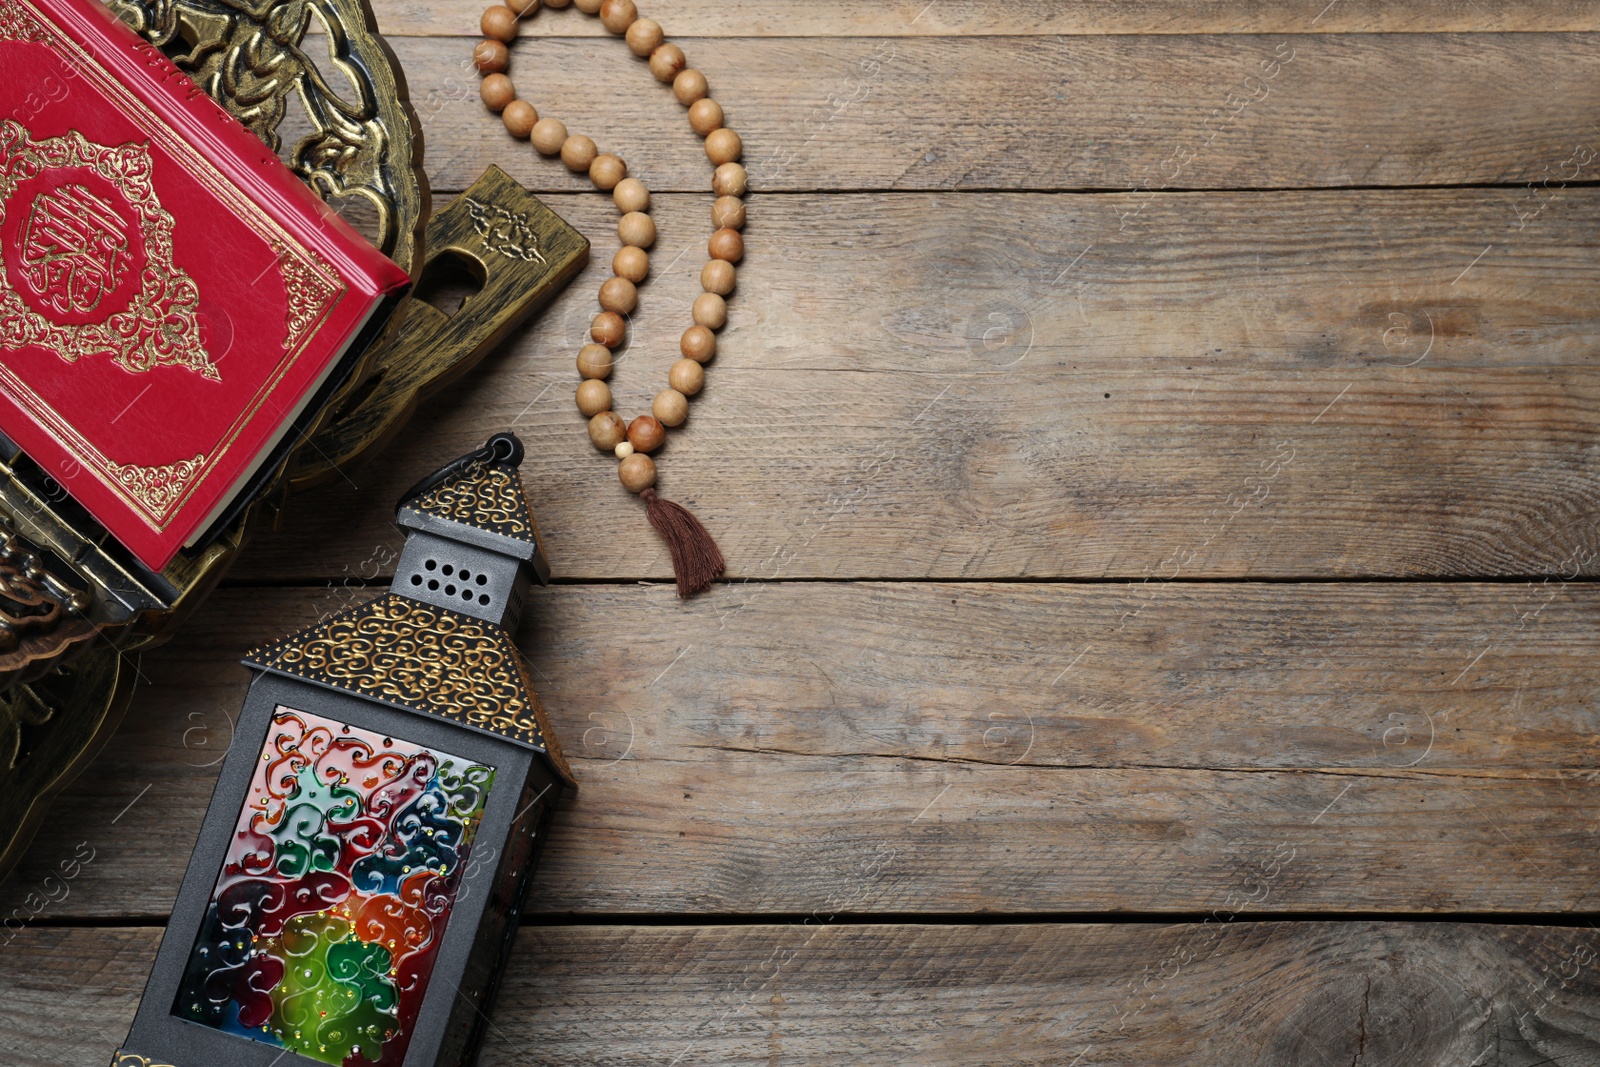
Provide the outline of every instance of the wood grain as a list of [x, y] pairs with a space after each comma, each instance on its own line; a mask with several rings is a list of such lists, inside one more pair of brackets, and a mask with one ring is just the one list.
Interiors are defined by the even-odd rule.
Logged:
[[[1562, 34], [1392, 36], [1170, 36], [817, 39], [684, 40], [742, 138], [752, 188], [758, 191], [873, 190], [1140, 190], [1516, 183], [1595, 176], [1600, 140], [1590, 120], [1600, 109], [1600, 36]], [[709, 185], [709, 164], [678, 103], [621, 44], [606, 39], [524, 41], [514, 52], [511, 73], [521, 93], [539, 109], [623, 156], [654, 191], [700, 191]], [[507, 136], [480, 102], [467, 38], [395, 39], [425, 133], [427, 166], [436, 188], [459, 192], [494, 162], [537, 191], [578, 191], [589, 184]]]
[[[1597, 586], [1555, 581], [1545, 585], [1104, 585], [755, 584], [680, 605], [668, 586], [564, 587], [540, 592], [522, 639], [556, 731], [575, 762], [582, 792], [560, 817], [539, 874], [535, 911], [591, 915], [807, 913], [815, 909], [868, 913], [1188, 911], [1245, 904], [1258, 911], [1559, 912], [1591, 908], [1600, 866], [1600, 784]], [[109, 750], [57, 804], [57, 816], [0, 894], [0, 915], [15, 911], [85, 841], [97, 856], [48, 914], [53, 918], [161, 917], [171, 904], [246, 682], [239, 650], [338, 607], [345, 595], [329, 589], [225, 590], [209, 603], [180, 644], [145, 658], [133, 708]]]
[[[915, 36], [1322, 33], [1595, 31], [1600, 25], [1592, 5], [1575, 0], [1519, 0], [1490, 4], [1419, 0], [1401, 5], [1374, 0], [1224, 0], [1088, 0], [1063, 5], [1056, 0], [904, 0], [864, 5], [846, 0], [815, 0], [800, 5], [789, 0], [740, 0], [709, 5], [689, 0], [652, 0], [641, 12], [659, 21], [671, 35], [696, 37], [829, 38]], [[387, 36], [448, 34], [476, 35], [483, 4], [473, 0], [402, 0], [381, 5], [379, 26]], [[524, 36], [606, 36], [599, 20], [568, 11], [543, 11], [525, 22]]]
[[[520, 639], [583, 790], [558, 817], [483, 1064], [1357, 1065], [1600, 1064], [1594, 889], [1600, 882], [1600, 569], [1596, 255], [1600, 39], [1593, 4], [1239, 0], [655, 2], [648, 7], [706, 72], [744, 141], [756, 191], [733, 315], [689, 423], [661, 456], [663, 492], [697, 510], [730, 558], [730, 581], [686, 605], [672, 595], [666, 556], [572, 411], [573, 360], [613, 247], [610, 203], [496, 128], [465, 62], [482, 0], [393, 0], [377, 12], [406, 69], [441, 201], [497, 162], [595, 240], [591, 270], [478, 373], [435, 400], [381, 460], [298, 502], [172, 646], [145, 657], [130, 716], [0, 894], [0, 1060], [17, 1066], [104, 1063], [130, 1021], [248, 678], [236, 661], [247, 647], [370, 594], [398, 552], [392, 502], [420, 474], [509, 427], [529, 442], [525, 474], [560, 583], [539, 593]], [[591, 18], [547, 11], [529, 23], [512, 74], [541, 109], [620, 152], [657, 193], [656, 271], [614, 382], [622, 410], [640, 412], [674, 354], [708, 233], [707, 165], [675, 102]], [[1566, 917], [1571, 927], [1370, 920], [1460, 914]], [[1134, 914], [1205, 922], [1079, 922]], [[1346, 921], [1248, 921], [1313, 914]]]
[[[1600, 1056], [1596, 937], [1590, 929], [1436, 923], [1253, 923], [1219, 917], [1215, 922], [1174, 925], [836, 925], [799, 923], [746, 926], [523, 928], [518, 938], [481, 1063], [486, 1067], [691, 1063], [967, 1067], [975, 1064], [1181, 1067], [1312, 1067], [1328, 1063], [1592, 1065]], [[28, 929], [0, 948], [8, 964], [0, 979], [0, 1054], [13, 1067], [106, 1062], [132, 1018], [159, 932], [151, 929]]]
[[[1600, 274], [1591, 236], [1600, 190], [1553, 192], [1544, 207], [1512, 189], [1090, 196], [916, 194], [753, 197], [747, 256], [707, 387], [659, 457], [663, 492], [692, 505], [720, 541], [734, 578], [1290, 577], [1551, 574], [1571, 557], [1582, 573], [1600, 573], [1596, 404]], [[615, 247], [614, 208], [595, 194], [547, 199], [596, 243], [590, 267], [548, 311], [458, 387], [436, 399], [380, 461], [292, 504], [283, 532], [259, 538], [233, 574], [241, 581], [307, 581], [383, 575], [398, 546], [392, 503], [420, 474], [510, 428], [530, 444], [524, 472], [559, 580], [668, 579], [670, 561], [606, 458], [592, 450], [571, 399], [597, 288]], [[697, 287], [710, 198], [660, 196], [658, 275], [644, 287], [631, 343], [612, 379], [621, 412], [640, 413], [663, 383]]]

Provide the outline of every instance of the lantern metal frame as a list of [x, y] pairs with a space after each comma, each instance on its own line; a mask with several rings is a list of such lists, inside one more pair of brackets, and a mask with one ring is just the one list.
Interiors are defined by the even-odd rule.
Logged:
[[[548, 584], [549, 568], [517, 469], [523, 457], [521, 441], [502, 433], [418, 483], [401, 499], [396, 516], [408, 539], [389, 592], [253, 651], [243, 662], [255, 672], [134, 1023], [112, 1067], [327, 1067], [292, 1050], [178, 1016], [177, 994], [201, 934], [262, 755], [280, 712], [297, 712], [474, 761], [495, 772], [469, 858], [457, 885], [417, 1021], [409, 1036], [403, 1067], [452, 1067], [473, 1062], [551, 817], [563, 795], [577, 788], [512, 638], [532, 584]], [[485, 581], [465, 583], [473, 599], [428, 589], [423, 576], [459, 572], [464, 565]], [[386, 653], [401, 646], [415, 649], [410, 660]]]
[[[496, 769], [477, 836], [481, 844], [511, 841], [530, 834], [536, 848], [542, 843], [560, 791], [534, 748], [443, 719], [424, 716], [284, 676], [261, 672], [254, 680], [144, 993], [140, 1010], [114, 1065], [135, 1054], [153, 1064], [258, 1067], [328, 1067], [279, 1045], [258, 1042], [181, 1018], [173, 1010], [186, 965], [199, 934], [262, 748], [279, 708], [295, 710], [468, 758]], [[496, 977], [514, 931], [523, 893], [537, 854], [518, 870], [516, 852], [495, 845], [495, 863], [469, 863], [451, 908], [417, 1024], [410, 1035], [405, 1067], [463, 1063], [478, 1045], [495, 992], [492, 985], [474, 997], [456, 995], [470, 969]], [[517, 886], [508, 894], [495, 892], [509, 879]]]

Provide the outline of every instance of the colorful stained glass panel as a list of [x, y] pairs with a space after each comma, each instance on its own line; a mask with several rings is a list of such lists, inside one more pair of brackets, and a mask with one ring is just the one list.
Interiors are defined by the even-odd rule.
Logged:
[[495, 774], [489, 766], [280, 706], [275, 715], [173, 1009], [178, 1017], [292, 1051], [320, 1062], [345, 1067], [401, 1067]]

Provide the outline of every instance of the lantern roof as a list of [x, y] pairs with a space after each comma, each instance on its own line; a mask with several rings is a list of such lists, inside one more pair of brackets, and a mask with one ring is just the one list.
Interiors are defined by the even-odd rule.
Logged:
[[544, 754], [565, 783], [576, 786], [571, 772], [549, 728], [543, 708], [527, 674], [523, 655], [503, 627], [447, 608], [421, 603], [393, 592], [329, 617], [295, 634], [252, 650], [243, 663], [259, 671], [284, 675], [500, 735]]
[[456, 460], [427, 477], [403, 494], [397, 507], [397, 523], [404, 528], [429, 532], [516, 558], [530, 565], [539, 584], [548, 584], [549, 568], [518, 469], [524, 455], [523, 443], [513, 434], [503, 433], [490, 438], [483, 447]]
[[[546, 582], [549, 571], [518, 471], [524, 448], [516, 435], [505, 433], [491, 437], [483, 447], [449, 463], [401, 496], [396, 521], [407, 532], [407, 544], [389, 593], [330, 616], [290, 636], [256, 648], [244, 660], [245, 665], [493, 733], [542, 753], [562, 780], [575, 786], [568, 766], [550, 730], [514, 634], [528, 578]], [[469, 582], [466, 561], [474, 572]]]

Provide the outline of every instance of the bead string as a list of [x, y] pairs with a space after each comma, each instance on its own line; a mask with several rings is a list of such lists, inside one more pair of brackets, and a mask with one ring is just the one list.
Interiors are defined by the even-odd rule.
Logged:
[[540, 0], [509, 0], [509, 5], [494, 5], [482, 14], [483, 39], [471, 55], [483, 80], [479, 94], [515, 138], [529, 139], [542, 155], [557, 155], [573, 173], [586, 173], [597, 188], [609, 192], [622, 216], [616, 227], [622, 246], [611, 261], [613, 276], [600, 286], [600, 311], [588, 328], [591, 342], [578, 351], [578, 410], [589, 418], [589, 442], [619, 458], [618, 474], [627, 490], [640, 493], [656, 483], [656, 465], [650, 456], [666, 439], [666, 428], [681, 426], [688, 416], [688, 401], [706, 382], [706, 363], [717, 351], [717, 333], [729, 317], [725, 299], [734, 287], [734, 266], [744, 255], [744, 194], [748, 175], [738, 161], [743, 149], [738, 134], [723, 125], [722, 105], [711, 98], [705, 75], [689, 66], [682, 49], [667, 40], [660, 23], [639, 17], [633, 0], [541, 0], [552, 9], [573, 3], [623, 37], [633, 54], [650, 60], [650, 70], [688, 110], [690, 125], [706, 142], [706, 154], [716, 169], [711, 182], [717, 199], [710, 212], [715, 231], [706, 247], [711, 259], [701, 271], [702, 292], [693, 304], [694, 321], [679, 343], [683, 356], [667, 372], [669, 387], [656, 394], [650, 412], [626, 423], [611, 408], [611, 352], [628, 337], [625, 316], [638, 304], [638, 287], [650, 272], [650, 247], [656, 239], [656, 225], [650, 217], [650, 192], [638, 178], [629, 178], [623, 158], [600, 150], [583, 134], [569, 134], [559, 118], [542, 118], [531, 103], [519, 97], [506, 71], [510, 64], [509, 43], [517, 37], [518, 22], [538, 11]]
[[606, 382], [614, 366], [612, 351], [626, 340], [626, 316], [637, 306], [637, 287], [650, 273], [649, 250], [656, 236], [648, 189], [616, 154], [601, 153], [591, 138], [569, 133], [561, 120], [540, 116], [533, 104], [519, 97], [509, 76], [509, 44], [516, 39], [521, 19], [536, 14], [541, 0], [511, 0], [487, 8], [479, 23], [485, 38], [474, 48], [473, 61], [481, 76], [480, 97], [514, 138], [528, 139], [542, 156], [557, 156], [573, 173], [586, 173], [597, 188], [611, 193], [621, 215], [617, 229], [622, 246], [612, 260], [613, 276], [600, 285], [600, 312], [591, 322], [591, 342], [582, 346], [575, 361], [582, 380], [576, 392], [577, 409], [588, 418], [588, 437], [595, 446], [618, 457], [621, 484], [646, 500], [652, 525], [669, 541], [680, 595], [688, 596], [709, 584], [723, 569], [723, 559], [703, 527], [687, 512], [655, 495], [656, 465], [649, 455], [664, 443], [666, 428], [679, 426], [688, 418], [688, 400], [704, 386], [704, 364], [716, 354], [716, 332], [726, 323], [726, 298], [736, 286], [735, 264], [742, 259], [747, 172], [740, 162], [742, 143], [738, 134], [724, 125], [724, 114], [703, 73], [688, 66], [686, 56], [655, 21], [639, 17], [634, 0], [542, 0], [547, 7], [560, 9], [572, 4], [624, 38], [632, 53], [647, 60], [654, 78], [671, 86], [714, 167], [712, 219], [715, 230], [708, 243], [709, 259], [701, 271], [702, 293], [691, 306], [694, 323], [680, 337], [681, 356], [668, 371], [669, 387], [654, 396], [650, 413], [626, 422], [613, 409], [613, 396]]

